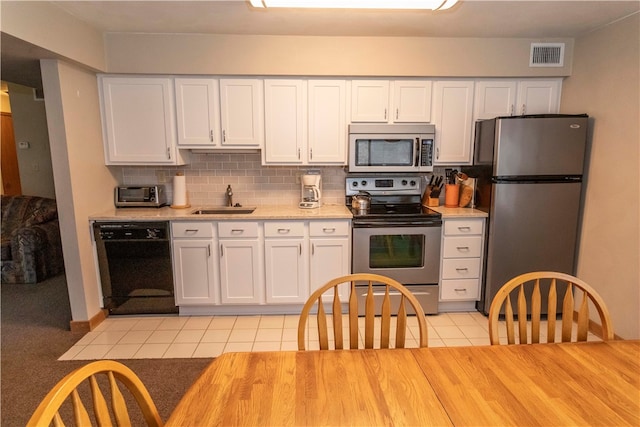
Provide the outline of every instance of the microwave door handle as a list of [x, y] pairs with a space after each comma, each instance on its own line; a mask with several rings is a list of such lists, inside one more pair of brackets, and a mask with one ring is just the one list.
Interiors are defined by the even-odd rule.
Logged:
[[420, 138], [418, 137], [416, 137], [415, 150], [415, 165], [416, 167], [419, 165], [420, 159]]

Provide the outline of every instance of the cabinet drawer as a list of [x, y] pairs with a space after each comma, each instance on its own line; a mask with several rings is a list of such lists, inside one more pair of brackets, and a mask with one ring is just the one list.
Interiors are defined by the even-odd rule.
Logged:
[[238, 222], [224, 221], [218, 223], [218, 230], [220, 238], [258, 238], [258, 223], [254, 222]]
[[213, 227], [213, 223], [209, 222], [197, 221], [199, 222], [172, 222], [171, 226], [172, 228], [172, 238], [208, 238], [213, 237], [214, 233]]
[[295, 222], [281, 222], [265, 222], [264, 225], [265, 233], [265, 237], [304, 237], [304, 222], [299, 221]]
[[480, 271], [480, 258], [451, 258], [449, 259], [444, 259], [442, 266], [442, 279], [459, 279], [478, 278]]
[[444, 240], [442, 254], [443, 258], [467, 258], [480, 257], [481, 253], [482, 236], [466, 236], [464, 237], [446, 237]]
[[446, 236], [465, 235], [481, 235], [482, 233], [484, 220], [480, 219], [479, 221], [478, 219], [472, 220], [468, 219], [466, 220], [448, 220], [444, 221], [444, 233]]
[[479, 279], [463, 279], [461, 280], [442, 280], [441, 291], [441, 300], [477, 300], [479, 297]]
[[313, 237], [320, 237], [347, 236], [349, 235], [350, 225], [349, 221], [310, 221], [310, 235]]

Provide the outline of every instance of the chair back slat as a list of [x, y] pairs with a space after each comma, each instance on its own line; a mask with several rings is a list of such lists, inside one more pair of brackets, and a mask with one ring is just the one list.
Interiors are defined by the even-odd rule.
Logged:
[[343, 335], [342, 321], [341, 308], [341, 303], [340, 299], [339, 294], [336, 289], [333, 296], [332, 313], [334, 336], [334, 340], [336, 349], [343, 349], [343, 342], [344, 344]]
[[505, 318], [507, 329], [507, 338], [509, 344], [515, 344], [515, 336], [514, 327], [513, 310], [510, 298], [505, 299]]
[[56, 427], [65, 427], [65, 425], [59, 413], [60, 412], [56, 412], [53, 419], [53, 426]]
[[390, 331], [391, 311], [390, 302], [389, 287], [388, 284], [385, 288], [385, 293], [383, 299], [381, 313], [381, 342], [380, 344], [381, 348], [389, 348]]
[[532, 295], [531, 302], [531, 343], [540, 343], [540, 334], [541, 312], [541, 299], [540, 286], [539, 279], [536, 279], [533, 290]]
[[366, 298], [365, 313], [365, 348], [369, 349], [373, 348], [374, 344], [374, 329], [375, 307], [374, 291], [373, 286], [373, 281], [369, 280], [368, 283], [368, 289]]
[[547, 323], [547, 342], [553, 343], [555, 340], [556, 320], [557, 314], [557, 292], [556, 279], [552, 278], [548, 294], [548, 300]]
[[524, 290], [524, 286], [520, 286], [520, 290], [518, 294], [518, 315], [519, 337], [519, 343], [527, 343], [527, 322], [528, 314], [525, 294]]
[[[350, 282], [349, 293], [349, 335], [350, 349], [357, 349], [359, 344], [358, 327], [358, 312], [359, 312], [357, 291], [355, 286], [356, 284], [356, 280]], [[336, 287], [334, 292], [337, 292], [338, 288]]]
[[407, 316], [405, 300], [404, 295], [401, 298], [397, 316], [396, 335], [396, 348], [404, 348], [406, 340]]
[[[417, 299], [407, 288], [395, 280], [385, 276], [366, 273], [359, 273], [333, 279], [314, 291], [305, 304], [302, 309], [298, 326], [298, 350], [305, 350], [307, 343], [306, 334], [308, 333], [307, 324], [312, 308], [317, 305], [318, 336], [321, 351], [328, 349], [329, 343], [325, 346], [323, 335], [322, 323], [326, 323], [326, 315], [321, 303], [322, 294], [330, 291], [334, 292], [334, 297], [341, 285], [349, 283], [348, 311], [349, 347], [353, 349], [359, 349], [364, 343], [364, 348], [390, 348], [393, 335], [395, 331], [395, 348], [405, 347], [406, 338], [412, 336], [406, 332], [408, 328], [407, 315], [407, 305], [410, 304], [416, 314], [416, 318], [420, 334], [418, 339], [420, 347], [426, 347], [428, 343], [426, 319], [424, 315], [424, 311]], [[343, 348], [337, 343], [342, 339], [337, 329], [342, 329], [342, 323], [337, 323], [336, 319], [342, 316], [343, 304], [334, 298], [332, 306], [334, 333], [336, 344], [335, 349]], [[396, 295], [400, 306], [395, 314]], [[359, 313], [364, 313], [364, 319], [359, 319]], [[381, 307], [376, 307], [376, 302], [381, 303]], [[363, 302], [361, 298], [366, 289]], [[379, 292], [373, 297], [377, 288]], [[360, 332], [364, 332], [361, 339]], [[377, 314], [381, 319], [376, 319]]]
[[[103, 426], [112, 426], [111, 416], [105, 399], [98, 385], [95, 375], [91, 375], [89, 378], [89, 382], [93, 401], [94, 412], [98, 425]], [[114, 403], [118, 396], [112, 394], [112, 402]], [[118, 421], [118, 414], [114, 412], [116, 419], [117, 425], [121, 425]], [[115, 405], [113, 407], [115, 411]], [[128, 414], [126, 416], [128, 419]]]
[[[528, 326], [523, 321], [531, 324], [531, 343], [541, 343], [545, 339], [541, 333], [543, 294], [542, 285], [548, 285], [547, 302], [547, 332], [546, 343], [552, 343], [558, 341], [555, 328], [559, 328], [559, 336], [561, 342], [582, 341], [588, 340], [590, 319], [589, 314], [591, 303], [596, 308], [602, 325], [602, 340], [614, 339], [613, 327], [609, 313], [603, 300], [592, 287], [583, 281], [569, 274], [545, 271], [522, 274], [510, 280], [499, 289], [491, 304], [489, 312], [489, 332], [491, 345], [501, 344], [500, 332], [502, 327], [506, 328], [507, 344], [515, 344], [514, 310], [511, 299], [517, 299], [519, 343], [528, 343]], [[502, 313], [504, 313], [504, 323], [499, 321]], [[534, 288], [528, 287], [531, 282]], [[558, 296], [558, 291], [564, 294]], [[561, 320], [556, 320], [559, 315]], [[577, 334], [573, 333], [576, 328]]]
[[130, 419], [125, 400], [118, 386], [115, 378], [113, 372], [108, 372], [109, 381], [112, 398], [112, 408], [114, 413], [117, 426], [122, 427], [130, 427], [131, 425]]
[[572, 284], [569, 282], [567, 285], [566, 291], [563, 299], [562, 318], [562, 342], [571, 342], [572, 329], [573, 325], [574, 297], [573, 298]]
[[78, 393], [77, 389], [74, 389], [71, 394], [72, 404], [74, 414], [74, 418], [76, 425], [81, 426], [85, 426], [92, 425], [87, 411]]
[[586, 341], [588, 336], [589, 316], [588, 302], [589, 300], [587, 293], [582, 289], [582, 298], [578, 314], [577, 327], [578, 325], [577, 334], [577, 341]]
[[322, 297], [318, 298], [317, 324], [319, 337], [319, 341], [320, 349], [328, 349], [328, 332], [326, 316], [323, 304]]

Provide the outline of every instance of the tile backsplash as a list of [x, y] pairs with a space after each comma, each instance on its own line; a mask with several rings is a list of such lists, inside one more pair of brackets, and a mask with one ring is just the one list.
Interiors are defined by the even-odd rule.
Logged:
[[227, 186], [231, 184], [233, 191], [233, 202], [244, 206], [269, 205], [295, 205], [300, 202], [301, 194], [300, 176], [310, 169], [320, 170], [322, 177], [322, 200], [324, 204], [345, 204], [345, 168], [338, 166], [323, 166], [319, 167], [301, 166], [262, 166], [260, 153], [192, 153], [190, 163], [183, 166], [137, 166], [121, 167], [121, 183], [125, 185], [136, 185], [165, 184], [167, 191], [167, 198], [171, 203], [173, 192], [173, 176], [182, 171], [186, 177], [187, 197], [188, 203], [192, 206], [220, 206], [225, 204], [225, 194]]

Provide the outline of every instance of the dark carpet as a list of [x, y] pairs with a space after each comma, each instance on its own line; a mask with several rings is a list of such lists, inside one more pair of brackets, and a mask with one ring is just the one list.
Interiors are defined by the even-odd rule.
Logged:
[[[72, 334], [69, 329], [71, 314], [65, 276], [61, 275], [37, 284], [1, 284], [1, 346], [0, 350], [1, 366], [1, 392], [0, 423], [2, 427], [24, 426], [39, 403], [49, 390], [65, 375], [89, 361], [57, 361], [59, 357], [81, 338], [82, 334]], [[145, 359], [141, 360], [118, 360], [135, 371], [147, 387], [159, 411], [161, 417], [165, 422], [183, 394], [212, 359]], [[141, 425], [141, 420], [132, 414], [133, 425]]]

